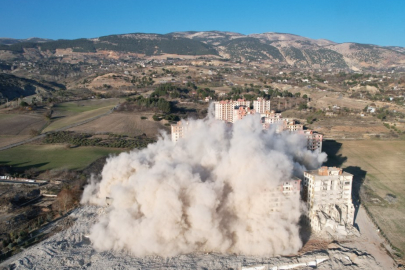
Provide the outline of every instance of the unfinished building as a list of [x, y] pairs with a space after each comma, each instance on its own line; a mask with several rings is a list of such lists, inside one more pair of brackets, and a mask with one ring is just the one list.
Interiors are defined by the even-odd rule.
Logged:
[[354, 207], [352, 201], [352, 187], [353, 175], [344, 171], [340, 168], [332, 167], [321, 167], [320, 169], [304, 172], [303, 191], [303, 199], [306, 201], [308, 209], [308, 216], [313, 231], [318, 232], [325, 231], [332, 232], [336, 232], [343, 235], [347, 234], [347, 227], [352, 227], [354, 219]]

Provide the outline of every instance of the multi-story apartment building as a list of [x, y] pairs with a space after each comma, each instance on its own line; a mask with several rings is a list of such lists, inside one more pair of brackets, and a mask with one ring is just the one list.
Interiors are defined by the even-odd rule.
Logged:
[[270, 189], [265, 189], [258, 195], [260, 198], [259, 202], [270, 212], [268, 213], [274, 212], [278, 212], [284, 208], [288, 208], [290, 206], [286, 204], [291, 200], [299, 200], [300, 198], [301, 183], [301, 179], [295, 177], [291, 178], [293, 179], [280, 183], [276, 188]]
[[187, 131], [187, 127], [188, 123], [185, 125], [183, 125], [182, 121], [180, 121], [175, 124], [176, 125], [171, 125], [171, 138], [173, 142], [177, 142], [181, 137], [182, 139]]
[[280, 133], [284, 131], [297, 132], [306, 136], [307, 140], [307, 149], [313, 151], [322, 152], [322, 147], [323, 135], [315, 132], [311, 130], [304, 130], [302, 124], [297, 123], [294, 119], [290, 118], [283, 118], [281, 113], [275, 113], [274, 110], [266, 113], [264, 117], [262, 117], [262, 121], [263, 129], [269, 129], [272, 125], [276, 125], [276, 133]]
[[299, 132], [303, 134], [307, 137], [307, 149], [313, 151], [320, 153], [322, 152], [322, 147], [323, 135], [315, 132], [311, 130], [303, 130]]
[[246, 115], [250, 114], [254, 114], [256, 113], [254, 109], [250, 109], [250, 107], [241, 105], [239, 106], [235, 106], [233, 112], [232, 124], [233, 123], [234, 123], [238, 120], [239, 120], [243, 119]]
[[[283, 118], [281, 113], [276, 113], [273, 111], [266, 111], [261, 119], [262, 123], [263, 129], [269, 129], [272, 125], [276, 125], [276, 132], [280, 133], [284, 131], [297, 132], [307, 137], [307, 149], [313, 151], [322, 152], [322, 145], [323, 135], [316, 133], [311, 130], [303, 130], [303, 125], [297, 123], [293, 118]], [[222, 120], [231, 123], [233, 123], [244, 118], [247, 114], [255, 114], [259, 112], [254, 109], [250, 109], [250, 102], [243, 99], [239, 99], [235, 101], [231, 100], [217, 101], [214, 102], [215, 110], [215, 119]], [[176, 141], [180, 138], [184, 137], [186, 127], [182, 126], [181, 121], [176, 124], [171, 126], [172, 132], [172, 140]], [[268, 101], [261, 99], [257, 101], [264, 103], [258, 107], [262, 110], [264, 105], [262, 105]]]
[[353, 175], [344, 171], [340, 168], [332, 167], [321, 167], [321, 169], [304, 172], [303, 191], [303, 199], [306, 201], [308, 209], [308, 216], [311, 223], [311, 226], [314, 231], [320, 231], [325, 224], [322, 224], [325, 214], [327, 215], [340, 225], [353, 225], [354, 217], [354, 207], [352, 201], [352, 187]]
[[257, 100], [253, 101], [253, 108], [255, 111], [263, 116], [268, 112], [270, 112], [270, 108], [271, 108], [270, 104], [270, 100], [267, 100], [263, 98], [257, 98]]
[[243, 106], [250, 107], [250, 101], [247, 101], [243, 99], [239, 99], [235, 101], [231, 100], [214, 101], [215, 117], [215, 119], [222, 120], [233, 123], [234, 110], [235, 106]]

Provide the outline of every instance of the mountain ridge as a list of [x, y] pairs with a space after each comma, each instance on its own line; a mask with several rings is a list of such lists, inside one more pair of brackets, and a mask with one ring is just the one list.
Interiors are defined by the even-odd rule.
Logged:
[[128, 53], [135, 53], [145, 57], [154, 57], [167, 54], [173, 55], [212, 56], [225, 58], [233, 61], [250, 62], [256, 61], [274, 63], [283, 63], [301, 68], [337, 68], [357, 70], [364, 68], [370, 68], [383, 69], [405, 65], [405, 48], [397, 46], [383, 46], [351, 42], [339, 43], [325, 39], [313, 39], [293, 34], [272, 32], [245, 35], [234, 32], [213, 30], [215, 31], [193, 31], [173, 32], [165, 34], [143, 33], [132, 33], [68, 40], [49, 40], [36, 38], [21, 40], [15, 40], [4, 38], [0, 39], [0, 52], [9, 51], [16, 57], [24, 58], [26, 54], [34, 52], [43, 57], [49, 57], [56, 54], [57, 49], [69, 49], [75, 53], [94, 53], [102, 51], [108, 51]]

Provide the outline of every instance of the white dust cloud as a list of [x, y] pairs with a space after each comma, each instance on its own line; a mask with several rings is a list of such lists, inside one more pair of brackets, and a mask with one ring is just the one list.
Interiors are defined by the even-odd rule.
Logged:
[[[106, 205], [106, 196], [113, 199], [104, 216], [91, 229], [90, 238], [96, 250], [127, 250], [137, 256], [155, 255], [170, 256], [198, 251], [242, 254], [251, 255], [270, 255], [295, 253], [302, 245], [299, 235], [298, 220], [303, 210], [298, 196], [284, 196], [280, 191], [280, 184], [294, 175], [300, 176], [304, 170], [318, 168], [326, 158], [326, 153], [319, 154], [306, 150], [306, 141], [303, 136], [295, 134], [278, 135], [271, 131], [263, 131], [258, 116], [250, 115], [237, 122], [232, 126], [212, 119], [198, 120], [189, 120], [187, 137], [174, 144], [166, 134], [155, 143], [140, 151], [136, 150], [109, 158], [101, 174], [101, 181], [93, 178], [84, 191], [82, 203], [90, 203], [102, 206]], [[272, 205], [268, 202], [280, 201], [279, 211], [271, 211]], [[274, 196], [266, 191], [270, 190], [277, 192]]]

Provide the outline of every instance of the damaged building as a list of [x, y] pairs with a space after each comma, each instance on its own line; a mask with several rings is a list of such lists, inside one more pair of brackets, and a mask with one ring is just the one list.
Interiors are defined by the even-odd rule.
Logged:
[[354, 206], [352, 202], [352, 187], [353, 175], [344, 171], [340, 168], [323, 166], [317, 170], [308, 171], [304, 172], [303, 191], [303, 200], [307, 203], [308, 211], [308, 215], [311, 225], [312, 231], [317, 232], [326, 231], [330, 233], [337, 233], [343, 235], [348, 235], [347, 230], [353, 227], [354, 215]]

